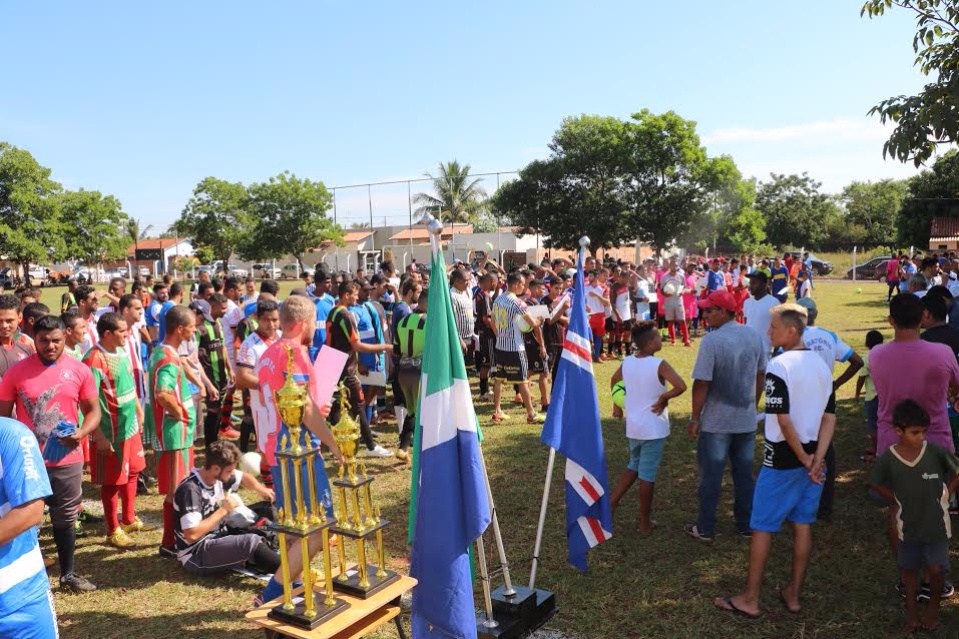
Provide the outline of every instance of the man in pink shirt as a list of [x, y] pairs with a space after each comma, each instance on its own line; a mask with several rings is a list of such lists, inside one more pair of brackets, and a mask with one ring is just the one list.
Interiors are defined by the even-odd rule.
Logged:
[[900, 261], [898, 255], [893, 255], [886, 263], [886, 282], [888, 286], [887, 301], [890, 301], [893, 294], [899, 292], [900, 277], [899, 273], [900, 265]]
[[[17, 418], [35, 434], [43, 455], [52, 490], [49, 500], [50, 514], [60, 567], [60, 587], [79, 592], [96, 590], [94, 585], [74, 572], [74, 558], [76, 534], [75, 523], [81, 498], [83, 458], [79, 443], [99, 427], [101, 416], [97, 385], [90, 368], [68, 356], [64, 356], [65, 330], [62, 321], [57, 316], [45, 316], [34, 324], [36, 353], [14, 364], [0, 382], [0, 416], [11, 416], [15, 406]], [[52, 440], [55, 431], [63, 422], [75, 427], [73, 434]], [[57, 448], [64, 454], [53, 454]]]

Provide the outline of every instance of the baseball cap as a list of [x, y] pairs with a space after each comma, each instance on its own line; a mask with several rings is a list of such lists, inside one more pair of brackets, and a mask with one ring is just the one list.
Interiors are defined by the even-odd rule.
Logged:
[[717, 307], [730, 312], [736, 312], [737, 308], [737, 304], [735, 299], [729, 291], [719, 290], [713, 292], [705, 298], [697, 301], [697, 304], [700, 308], [705, 309], [713, 307]]
[[804, 297], [796, 301], [796, 304], [806, 309], [807, 312], [814, 313], [817, 311], [817, 306], [815, 302], [812, 298], [808, 297]]
[[765, 271], [758, 269], [744, 276], [749, 279], [754, 278], [758, 280], [768, 281], [768, 277]]
[[195, 300], [190, 304], [189, 308], [195, 312], [201, 314], [205, 320], [212, 322], [213, 320], [211, 316], [211, 308], [209, 303], [204, 300]]

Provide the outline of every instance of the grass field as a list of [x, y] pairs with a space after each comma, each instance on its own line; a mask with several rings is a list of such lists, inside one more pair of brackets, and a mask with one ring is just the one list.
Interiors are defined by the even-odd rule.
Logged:
[[[745, 574], [748, 545], [735, 534], [731, 511], [731, 487], [726, 485], [719, 513], [718, 539], [707, 546], [683, 536], [682, 525], [695, 518], [697, 480], [694, 442], [685, 435], [691, 394], [687, 393], [670, 406], [673, 429], [657, 482], [654, 515], [660, 528], [642, 539], [634, 531], [638, 494], [628, 493], [619, 511], [613, 538], [590, 553], [590, 570], [583, 575], [567, 565], [563, 523], [563, 463], [556, 464], [537, 586], [555, 591], [560, 611], [548, 626], [571, 637], [590, 638], [827, 638], [860, 639], [897, 636], [902, 623], [902, 605], [893, 589], [897, 571], [883, 538], [883, 512], [867, 498], [864, 481], [866, 469], [858, 459], [865, 443], [862, 405], [853, 400], [854, 382], [841, 389], [837, 441], [839, 473], [833, 522], [814, 526], [815, 545], [800, 615], [791, 615], [782, 608], [775, 593], [789, 576], [790, 540], [786, 531], [775, 540], [762, 600], [763, 619], [751, 622], [714, 609], [713, 597], [740, 592]], [[90, 527], [91, 536], [79, 541], [77, 568], [101, 587], [96, 593], [82, 595], [54, 593], [63, 638], [145, 637], [187, 639], [222, 635], [247, 638], [263, 636], [242, 619], [260, 584], [237, 576], [206, 580], [188, 578], [176, 564], [156, 555], [160, 532], [140, 534], [141, 549], [121, 553], [103, 544], [103, 528]], [[538, 440], [539, 428], [527, 425], [521, 411], [511, 407], [512, 423], [490, 426], [491, 405], [483, 400], [476, 407], [487, 438], [483, 446], [515, 581], [526, 583], [548, 452]], [[885, 319], [884, 287], [869, 282], [858, 295], [851, 284], [829, 282], [816, 287], [820, 322], [862, 353], [865, 332], [875, 327], [890, 335]], [[391, 566], [404, 571], [408, 566], [405, 537], [409, 474], [404, 466], [389, 460], [369, 463], [378, 478], [373, 488], [386, 517], [395, 522], [386, 535]], [[611, 404], [606, 387], [616, 364], [606, 363], [596, 367], [610, 480], [613, 484], [627, 459], [623, 423], [610, 417]], [[696, 350], [666, 346], [662, 354], [688, 380]], [[946, 602], [939, 637], [959, 637], [959, 606]], [[160, 523], [160, 497], [153, 495], [137, 500], [143, 518]], [[396, 429], [393, 423], [380, 429], [386, 444], [396, 446]], [[46, 554], [55, 553], [48, 533], [40, 540]], [[87, 486], [84, 497], [98, 504], [96, 489]], [[51, 289], [49, 303], [58, 300], [61, 289]], [[375, 637], [396, 636], [390, 626]]]

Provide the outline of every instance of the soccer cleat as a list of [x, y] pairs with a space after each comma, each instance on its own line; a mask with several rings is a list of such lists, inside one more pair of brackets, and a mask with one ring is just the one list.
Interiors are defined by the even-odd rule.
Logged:
[[95, 515], [90, 512], [85, 507], [78, 512], [77, 521], [84, 523], [102, 523], [105, 519], [101, 516]]
[[87, 533], [83, 527], [83, 523], [79, 518], [75, 522], [75, 537], [78, 538], [85, 537]]
[[170, 559], [176, 559], [178, 558], [176, 550], [173, 548], [169, 548], [161, 545], [159, 548], [158, 554], [162, 557]]
[[393, 454], [388, 450], [380, 445], [376, 445], [373, 449], [368, 449], [363, 452], [364, 456], [369, 457], [389, 457]]
[[401, 449], [400, 449], [395, 452], [395, 457], [401, 461], [408, 462], [410, 458], [409, 453]]
[[234, 440], [239, 439], [240, 433], [231, 426], [221, 428], [218, 432], [218, 438]]
[[140, 532], [148, 529], [144, 523], [139, 517], [135, 517], [132, 523], [126, 524], [121, 523], [120, 528], [124, 533], [128, 534]]
[[75, 592], [88, 592], [95, 591], [97, 588], [92, 582], [78, 575], [72, 573], [61, 577], [59, 582], [61, 589], [66, 589]]
[[114, 532], [106, 537], [106, 543], [117, 548], [125, 549], [135, 547], [137, 543], [121, 528], [117, 528]]

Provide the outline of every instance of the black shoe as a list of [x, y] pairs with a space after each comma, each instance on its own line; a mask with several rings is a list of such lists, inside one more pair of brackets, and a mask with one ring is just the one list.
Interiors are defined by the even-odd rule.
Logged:
[[89, 592], [97, 590], [96, 586], [88, 580], [76, 574], [70, 574], [65, 576], [60, 577], [60, 585], [61, 589], [66, 589], [75, 592]]
[[[944, 580], [941, 593], [941, 599], [947, 599], [952, 598], [955, 594], [955, 588], [951, 581], [947, 580]], [[927, 583], [921, 583], [917, 599], [919, 601], [928, 601], [930, 598], [930, 585]], [[902, 597], [905, 596], [903, 591]]]
[[744, 529], [736, 531], [740, 537], [747, 540], [751, 540], [753, 534], [751, 529]]
[[177, 559], [177, 553], [175, 549], [166, 547], [161, 545], [158, 551], [159, 556], [170, 559]]
[[149, 494], [149, 490], [145, 480], [140, 476], [137, 480], [137, 493], [136, 491], [137, 496], [145, 495]]
[[100, 523], [104, 522], [104, 517], [100, 516], [91, 513], [86, 509], [84, 509], [79, 512], [77, 516], [77, 520], [83, 523]]

